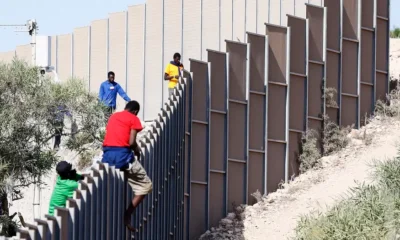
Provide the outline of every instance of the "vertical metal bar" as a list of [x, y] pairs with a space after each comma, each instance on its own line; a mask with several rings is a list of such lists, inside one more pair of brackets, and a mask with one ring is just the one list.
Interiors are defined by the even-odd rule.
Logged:
[[207, 144], [207, 195], [207, 205], [206, 210], [207, 208], [206, 225], [207, 229], [211, 228], [210, 227], [210, 165], [211, 167], [210, 159], [211, 155], [210, 151], [211, 123], [211, 97], [212, 99], [211, 92], [211, 67], [212, 67], [210, 62], [207, 63], [208, 68], [207, 93], [207, 110], [206, 108], [207, 114]]
[[343, 76], [342, 72], [343, 66], [342, 68], [343, 62], [343, 53], [342, 55], [343, 47], [343, 1], [345, 0], [340, 0], [340, 43], [340, 54], [339, 79], [339, 89], [338, 93], [339, 99], [339, 114], [338, 112], [339, 118], [339, 126], [343, 125], [342, 124], [342, 82]]
[[386, 37], [387, 45], [387, 68], [385, 69], [387, 72], [387, 78], [386, 93], [388, 94], [390, 90], [389, 88], [390, 84], [390, 36], [389, 38], [390, 31], [390, 27], [391, 19], [390, 10], [391, 0], [387, 0], [387, 5], [388, 3], [387, 9], [388, 15], [387, 32], [388, 33]]
[[229, 105], [229, 87], [230, 83], [229, 78], [230, 80], [229, 69], [229, 61], [230, 53], [227, 52], [226, 55], [226, 103], [225, 101], [226, 107], [226, 123], [225, 136], [226, 140], [225, 155], [225, 166], [226, 170], [225, 181], [225, 215], [227, 215], [228, 211], [228, 190], [229, 180], [228, 182], [229, 176], [229, 164], [228, 157], [229, 149], [228, 151], [229, 145], [229, 132], [228, 134], [229, 128], [229, 112], [230, 114]]
[[[246, 180], [244, 193], [245, 195], [245, 203], [248, 204], [248, 196], [249, 186], [248, 188], [249, 182], [248, 178], [249, 172], [249, 135], [250, 105], [250, 60], [251, 44], [247, 43], [246, 64], [246, 87], [245, 91], [246, 95], [246, 127], [245, 132], [246, 136], [245, 147], [245, 154], [246, 166], [245, 164], [246, 171], [245, 182]], [[247, 38], [247, 33], [244, 37]], [[248, 43], [247, 39], [246, 40]]]
[[268, 83], [268, 74], [269, 70], [268, 66], [269, 60], [269, 37], [267, 34], [265, 37], [265, 57], [264, 62], [265, 60], [264, 67], [264, 77], [265, 93], [264, 102], [265, 106], [264, 113], [264, 122], [265, 120], [264, 129], [264, 143], [263, 141], [265, 151], [264, 154], [264, 175], [263, 173], [264, 180], [263, 181], [264, 185], [263, 194], [267, 194], [267, 177], [268, 147], [268, 92], [269, 88]]
[[374, 40], [373, 45], [374, 49], [373, 56], [374, 65], [373, 78], [373, 104], [372, 109], [374, 109], [376, 102], [376, 69], [377, 71], [376, 62], [376, 56], [377, 50], [376, 52], [377, 46], [377, 1], [379, 0], [374, 0], [373, 26], [374, 30]]
[[91, 67], [91, 63], [90, 65], [91, 61], [91, 26], [89, 26], [88, 29], [88, 90], [90, 90], [91, 82], [91, 73], [90, 75]]
[[125, 13], [125, 91], [129, 90], [128, 89], [128, 72], [129, 74], [128, 65], [128, 53], [129, 45], [128, 47], [129, 36], [128, 32], [129, 26], [129, 15], [127, 10]]
[[357, 122], [355, 128], [360, 128], [361, 124], [360, 125], [361, 111], [361, 51], [362, 41], [361, 37], [362, 19], [362, 0], [358, 0], [358, 6], [357, 17], [358, 21], [357, 28], [357, 39], [358, 37], [357, 52], [358, 56], [357, 57], [357, 95], [358, 95], [357, 102]]
[[305, 120], [305, 130], [306, 132], [309, 128], [308, 118], [309, 106], [308, 108], [309, 102], [309, 96], [308, 98], [309, 92], [309, 34], [309, 27], [310, 29], [309, 19], [306, 19], [306, 60], [305, 58], [306, 66], [306, 106], [306, 112], [304, 122]]
[[323, 71], [323, 94], [322, 92], [323, 98], [323, 110], [322, 112], [324, 116], [327, 114], [326, 111], [326, 99], [325, 95], [327, 82], [327, 7], [324, 7], [323, 26], [323, 64], [324, 62]]
[[285, 142], [286, 140], [285, 149], [285, 182], [289, 182], [289, 116], [290, 88], [290, 43], [291, 27], [287, 27], [286, 46], [286, 85], [287, 83], [286, 92], [286, 102], [285, 106], [286, 110], [285, 123]]

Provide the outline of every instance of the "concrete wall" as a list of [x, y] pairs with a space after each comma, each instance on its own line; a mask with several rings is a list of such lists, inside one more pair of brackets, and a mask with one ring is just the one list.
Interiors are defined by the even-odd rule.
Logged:
[[[65, 79], [72, 75], [86, 79], [91, 91], [97, 92], [101, 82], [107, 78], [107, 72], [111, 70], [116, 73], [116, 80], [127, 92], [130, 97], [140, 102], [143, 110], [140, 115], [145, 120], [151, 120], [155, 118], [160, 108], [168, 100], [168, 83], [163, 80], [164, 69], [175, 52], [180, 52], [186, 69], [190, 69], [189, 58], [207, 61], [207, 49], [222, 51], [226, 50], [226, 40], [246, 42], [245, 32], [265, 34], [265, 23], [287, 26], [287, 14], [306, 19], [306, 4], [321, 6], [326, 5], [323, 0], [167, 0], [148, 0], [146, 4], [129, 7], [127, 13], [123, 12], [110, 14], [109, 19], [93, 21], [90, 27], [75, 29], [71, 46], [69, 37], [63, 36], [55, 36], [51, 38], [51, 63], [59, 73], [60, 78]], [[30, 51], [27, 46], [17, 48], [17, 54], [26, 60], [30, 60]], [[124, 106], [124, 101], [118, 97], [118, 108]], [[72, 57], [68, 54], [73, 51]], [[0, 55], [0, 59], [6, 59]]]
[[0, 61], [6, 63], [11, 63], [15, 56], [16, 56], [16, 52], [14, 51], [10, 51], [6, 52], [0, 53]]

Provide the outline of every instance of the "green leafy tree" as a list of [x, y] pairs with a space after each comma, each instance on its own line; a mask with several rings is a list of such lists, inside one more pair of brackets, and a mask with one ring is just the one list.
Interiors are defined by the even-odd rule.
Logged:
[[390, 32], [390, 37], [393, 38], [400, 38], [400, 28], [396, 27], [394, 27]]
[[84, 155], [95, 147], [99, 147], [104, 133], [105, 119], [105, 107], [98, 101], [97, 96], [88, 92], [83, 81], [76, 79], [71, 79], [62, 83], [55, 83], [48, 77], [44, 77], [39, 74], [39, 69], [35, 67], [30, 67], [25, 63], [16, 59], [10, 64], [0, 63], [0, 220], [1, 230], [0, 235], [14, 236], [17, 225], [14, 221], [15, 214], [9, 213], [9, 202], [23, 198], [23, 189], [33, 184], [45, 184], [40, 181], [40, 177], [52, 170], [58, 159], [51, 143], [56, 133], [54, 121], [55, 116], [64, 116], [67, 110], [73, 117], [66, 117], [65, 122], [74, 123], [75, 127], [71, 129], [66, 126], [62, 135], [67, 139], [66, 147]]

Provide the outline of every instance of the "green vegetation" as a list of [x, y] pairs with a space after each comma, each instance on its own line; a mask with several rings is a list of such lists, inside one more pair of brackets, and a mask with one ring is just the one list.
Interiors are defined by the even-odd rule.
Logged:
[[301, 240], [326, 240], [365, 239], [372, 239], [376, 240], [383, 239], [398, 239], [400, 226], [400, 153], [399, 151], [399, 157], [388, 161], [375, 163], [375, 178], [376, 180], [374, 185], [360, 185], [356, 188], [350, 189], [349, 197], [342, 200], [338, 203], [325, 214], [315, 213], [304, 217], [300, 220], [296, 229], [296, 239]]
[[392, 30], [390, 30], [390, 38], [400, 38], [400, 28], [399, 28], [395, 26], [395, 27], [392, 28]]
[[[99, 145], [102, 133], [100, 129], [104, 129], [105, 121], [104, 113], [105, 107], [97, 100], [97, 96], [88, 93], [82, 81], [76, 79], [72, 79], [60, 84], [52, 82], [51, 78], [40, 76], [38, 68], [30, 67], [24, 62], [14, 60], [12, 64], [0, 64], [0, 224], [1, 230], [0, 235], [11, 236], [15, 234], [17, 225], [14, 221], [15, 214], [9, 212], [9, 202], [23, 198], [24, 189], [32, 184], [46, 184], [40, 181], [40, 177], [52, 170], [55, 163], [59, 160], [51, 144], [55, 135], [54, 116], [64, 115], [65, 111], [57, 108], [63, 105], [72, 115], [72, 119], [66, 116], [63, 138], [67, 140], [66, 147], [86, 156], [90, 149], [88, 145], [95, 146]], [[75, 123], [75, 129], [72, 136], [68, 123]]]

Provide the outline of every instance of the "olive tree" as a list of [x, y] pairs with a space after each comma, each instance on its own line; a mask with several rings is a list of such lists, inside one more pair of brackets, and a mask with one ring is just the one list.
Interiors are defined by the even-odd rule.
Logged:
[[23, 189], [33, 184], [43, 184], [40, 177], [52, 170], [58, 159], [51, 143], [56, 133], [54, 123], [54, 116], [64, 115], [68, 110], [70, 117], [66, 117], [66, 122], [75, 123], [77, 127], [72, 129], [66, 126], [62, 134], [67, 139], [66, 148], [76, 151], [80, 154], [84, 155], [94, 147], [99, 147], [101, 142], [105, 124], [105, 107], [98, 101], [97, 96], [88, 92], [83, 81], [76, 79], [71, 79], [61, 83], [54, 83], [50, 77], [40, 76], [38, 68], [29, 66], [23, 62], [16, 59], [10, 64], [0, 63], [0, 224], [2, 228], [0, 235], [13, 236], [17, 226], [13, 219], [15, 215], [9, 212], [9, 206], [10, 202], [24, 197]]

